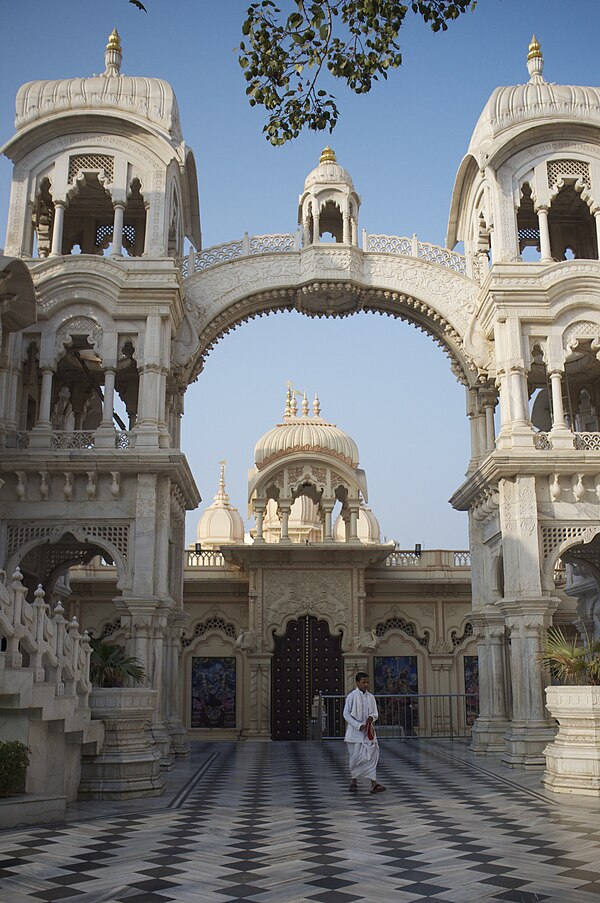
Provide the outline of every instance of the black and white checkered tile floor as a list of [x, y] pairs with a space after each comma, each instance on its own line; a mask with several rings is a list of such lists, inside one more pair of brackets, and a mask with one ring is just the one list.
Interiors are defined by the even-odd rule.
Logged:
[[492, 767], [487, 760], [473, 761], [466, 749], [446, 743], [388, 741], [382, 747], [379, 777], [388, 787], [386, 794], [368, 795], [366, 784], [356, 796], [349, 794], [344, 743], [198, 744], [186, 767], [188, 782], [158, 806], [137, 801], [112, 807], [110, 814], [94, 818], [80, 809], [66, 825], [0, 833], [0, 903], [165, 903], [223, 903], [227, 901], [298, 903], [302, 901], [392, 903], [427, 900], [449, 903], [508, 901], [516, 903], [597, 903], [600, 899], [600, 802], [546, 795], [540, 788], [539, 774], [529, 780]]

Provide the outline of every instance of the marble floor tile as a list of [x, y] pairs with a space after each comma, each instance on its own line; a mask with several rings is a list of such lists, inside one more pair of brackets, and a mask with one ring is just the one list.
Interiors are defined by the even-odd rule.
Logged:
[[74, 804], [65, 824], [0, 833], [0, 903], [223, 903], [238, 900], [253, 903], [354, 903], [416, 903], [425, 899], [441, 903], [597, 903], [600, 898], [600, 800], [556, 797], [542, 788], [540, 775], [503, 769], [496, 760], [475, 758], [462, 743], [387, 741], [382, 743], [379, 775], [387, 793], [370, 796], [367, 783], [350, 796], [344, 743], [201, 743], [167, 775], [167, 791], [161, 800]]

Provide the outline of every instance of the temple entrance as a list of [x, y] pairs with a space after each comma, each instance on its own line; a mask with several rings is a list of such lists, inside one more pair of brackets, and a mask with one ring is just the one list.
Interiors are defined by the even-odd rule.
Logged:
[[341, 644], [341, 635], [332, 637], [327, 622], [310, 615], [306, 615], [289, 623], [284, 637], [275, 637], [275, 647], [272, 662], [272, 740], [308, 740], [312, 700], [317, 693], [343, 694], [343, 674]]

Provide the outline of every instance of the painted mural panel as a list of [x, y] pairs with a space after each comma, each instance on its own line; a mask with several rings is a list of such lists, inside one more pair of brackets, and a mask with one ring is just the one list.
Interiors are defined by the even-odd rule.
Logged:
[[374, 656], [374, 693], [378, 697], [379, 725], [383, 727], [400, 727], [405, 735], [411, 736], [416, 734], [419, 724], [419, 707], [418, 700], [411, 700], [406, 696], [418, 694], [418, 656]]
[[193, 656], [192, 661], [191, 686], [191, 728], [234, 728], [236, 724], [236, 657]]
[[405, 694], [418, 694], [418, 679], [417, 656], [374, 656], [374, 693], [390, 695]]

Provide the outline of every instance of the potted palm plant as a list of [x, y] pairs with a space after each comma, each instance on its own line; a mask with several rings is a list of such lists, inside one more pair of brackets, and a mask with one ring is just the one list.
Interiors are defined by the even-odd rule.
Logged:
[[164, 781], [160, 768], [160, 753], [153, 741], [149, 729], [156, 706], [157, 691], [143, 685], [146, 679], [146, 673], [142, 663], [118, 644], [96, 639], [91, 642], [90, 676], [92, 687], [89, 700], [93, 718], [103, 720], [105, 729], [104, 745], [100, 754], [82, 757], [82, 777], [79, 789], [79, 798], [98, 799], [121, 799], [160, 795], [164, 790]]
[[566, 637], [561, 628], [552, 626], [548, 631], [546, 640], [539, 658], [556, 684], [546, 687], [546, 707], [558, 723], [558, 731], [553, 741], [545, 748], [546, 766], [543, 779], [544, 785], [553, 792], [581, 794], [600, 797], [600, 640], [590, 638], [584, 629], [583, 639]]

